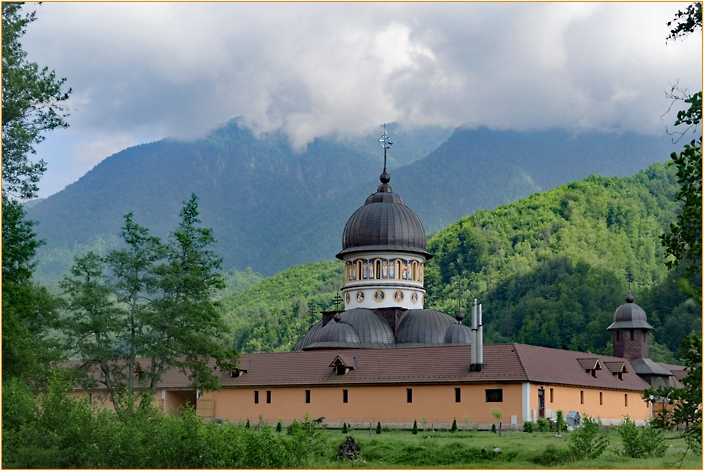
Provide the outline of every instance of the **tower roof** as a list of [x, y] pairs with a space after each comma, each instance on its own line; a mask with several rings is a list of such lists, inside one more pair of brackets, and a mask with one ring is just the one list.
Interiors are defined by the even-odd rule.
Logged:
[[613, 318], [613, 322], [606, 330], [627, 329], [655, 330], [647, 321], [647, 317], [645, 312], [641, 307], [634, 303], [634, 298], [630, 292], [626, 295], [626, 303], [618, 307], [615, 312]]
[[388, 184], [390, 177], [385, 168], [380, 178], [381, 183], [376, 192], [368, 197], [364, 205], [357, 210], [349, 219], [343, 232], [342, 243], [342, 251], [337, 254], [337, 258], [342, 259], [345, 254], [364, 251], [401, 251], [422, 254], [428, 259], [433, 257], [426, 249], [426, 237], [424, 228], [418, 216], [408, 207], [400, 196], [393, 193], [391, 188]]

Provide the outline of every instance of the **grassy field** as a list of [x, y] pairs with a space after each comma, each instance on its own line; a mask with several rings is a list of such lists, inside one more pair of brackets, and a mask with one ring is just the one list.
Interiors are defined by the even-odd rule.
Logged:
[[[673, 439], [674, 435], [666, 435], [670, 446], [664, 457], [652, 459], [633, 459], [619, 455], [622, 444], [617, 430], [604, 430], [610, 442], [605, 452], [598, 459], [555, 463], [543, 460], [543, 466], [534, 460], [540, 456], [549, 458], [568, 448], [569, 433], [564, 433], [561, 438], [550, 432], [540, 433], [504, 432], [501, 437], [494, 433], [482, 431], [436, 432], [434, 438], [421, 430], [415, 436], [409, 431], [386, 431], [378, 435], [374, 432], [354, 430], [345, 435], [339, 430], [326, 430], [309, 465], [313, 468], [473, 468], [491, 469], [554, 468], [588, 469], [593, 468], [611, 468], [621, 469], [654, 468], [658, 469], [679, 467], [686, 447], [682, 439]], [[352, 436], [360, 447], [360, 459], [353, 461], [336, 459], [339, 446], [348, 436]], [[681, 465], [684, 469], [702, 469], [702, 458], [689, 452]], [[502, 450], [500, 454], [493, 453], [493, 449], [498, 447]]]

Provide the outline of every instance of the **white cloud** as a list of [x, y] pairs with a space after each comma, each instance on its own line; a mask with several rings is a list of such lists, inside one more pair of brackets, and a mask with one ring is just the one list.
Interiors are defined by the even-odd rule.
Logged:
[[[701, 36], [666, 45], [667, 21], [687, 3], [83, 3], [43, 3], [23, 42], [32, 60], [55, 69], [73, 88], [72, 102], [77, 106], [69, 121], [81, 143], [86, 164], [103, 158], [120, 143], [165, 137], [192, 138], [237, 115], [257, 133], [282, 128], [300, 148], [317, 136], [331, 133], [358, 134], [386, 120], [403, 124], [480, 125], [505, 129], [549, 128], [626, 130], [653, 134], [664, 132], [660, 116], [669, 105], [664, 92], [675, 80], [698, 89], [701, 83]], [[65, 148], [55, 155], [67, 155]]]

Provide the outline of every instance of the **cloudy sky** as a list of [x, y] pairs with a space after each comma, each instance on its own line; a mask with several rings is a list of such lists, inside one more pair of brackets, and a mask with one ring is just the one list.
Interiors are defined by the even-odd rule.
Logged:
[[129, 146], [169, 137], [192, 139], [238, 115], [257, 133], [282, 128], [299, 149], [316, 137], [330, 133], [359, 134], [391, 120], [408, 126], [432, 124], [522, 130], [558, 127], [573, 130], [633, 131], [642, 134], [663, 135], [674, 114], [662, 117], [671, 102], [664, 95], [674, 83], [700, 91], [702, 79], [702, 34], [666, 45], [667, 23], [687, 3], [322, 3], [46, 3], [24, 7], [38, 12], [22, 41], [30, 60], [50, 67], [72, 87], [70, 129], [51, 132], [36, 154], [50, 165], [40, 185], [42, 198], [57, 192], [105, 158]]

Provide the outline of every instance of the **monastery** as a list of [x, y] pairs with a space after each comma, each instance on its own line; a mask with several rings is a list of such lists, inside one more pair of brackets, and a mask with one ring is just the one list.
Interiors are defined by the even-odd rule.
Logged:
[[[613, 334], [613, 356], [608, 356], [513, 343], [482, 345], [482, 306], [473, 300], [469, 326], [463, 324], [462, 310], [454, 316], [424, 308], [424, 265], [433, 255], [426, 250], [426, 234], [419, 218], [392, 189], [385, 163], [379, 187], [349, 219], [342, 235], [342, 249], [336, 256], [345, 262], [346, 284], [341, 288], [345, 310], [323, 313], [322, 319], [312, 326], [292, 352], [242, 354], [239, 368], [232, 372], [221, 372], [219, 391], [195, 391], [182, 373], [173, 370], [163, 377], [157, 392], [157, 405], [166, 411], [194, 403], [200, 416], [239, 422], [249, 421], [287, 424], [308, 414], [312, 418], [322, 417], [328, 426], [368, 427], [378, 422], [391, 427], [412, 427], [413, 422], [425, 419], [436, 427], [448, 428], [453, 421], [471, 423], [472, 427], [489, 428], [493, 422], [492, 409], [502, 409], [504, 428], [521, 429], [523, 422], [555, 417], [558, 410], [599, 417], [605, 425], [622, 422], [624, 414], [639, 423], [652, 417], [651, 405], [641, 399], [642, 392], [652, 385], [679, 385], [686, 372], [684, 367], [653, 362], [648, 357], [648, 332], [654, 329], [648, 324], [646, 314], [629, 292], [623, 305], [616, 309], [609, 329]], [[389, 139], [385, 132], [381, 140], [386, 155]]]

